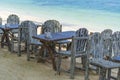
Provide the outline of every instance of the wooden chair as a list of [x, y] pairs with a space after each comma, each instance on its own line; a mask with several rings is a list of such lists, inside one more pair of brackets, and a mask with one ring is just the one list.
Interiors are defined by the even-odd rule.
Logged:
[[[112, 30], [108, 29], [106, 30], [104, 30], [101, 34], [101, 39], [100, 44], [96, 51], [96, 54], [99, 54], [99, 56], [97, 56], [94, 54], [93, 53], [91, 58], [90, 59], [91, 54], [89, 53], [87, 57], [88, 61], [87, 60], [88, 63], [86, 65], [86, 71], [85, 80], [89, 80], [89, 74], [88, 70], [89, 68], [89, 64], [96, 66], [100, 68], [99, 79], [100, 80], [110, 80], [111, 78], [111, 69], [120, 68], [120, 64], [116, 63], [117, 62], [113, 62], [109, 60], [108, 59], [110, 55], [111, 57], [112, 51], [112, 40], [111, 36], [112, 34]], [[120, 80], [119, 76], [117, 79], [118, 80]]]
[[115, 31], [117, 32], [114, 32], [112, 36], [113, 42], [113, 55], [112, 53], [113, 58], [116, 56], [120, 56], [120, 31]]
[[[112, 43], [111, 44], [112, 40], [112, 30], [110, 29], [105, 29], [105, 30], [101, 32], [101, 41], [102, 49], [103, 53], [102, 51], [104, 57], [106, 58], [111, 57], [112, 53], [112, 49], [108, 49], [111, 47]], [[109, 40], [109, 38], [110, 38], [110, 39]], [[110, 51], [109, 52], [109, 50], [110, 50]]]
[[[115, 62], [116, 62], [120, 63], [120, 31], [117, 31], [113, 33], [112, 38], [113, 42], [112, 49], [112, 55], [110, 59]], [[119, 77], [120, 73], [120, 68], [119, 68], [118, 72], [119, 70], [118, 75], [119, 78], [117, 79], [120, 79], [120, 75]], [[113, 76], [113, 78], [114, 78], [114, 77]], [[116, 78], [115, 77], [115, 79], [116, 79]]]
[[[42, 34], [46, 32], [56, 33], [55, 32], [61, 32], [62, 29], [62, 25], [57, 20], [48, 20], [44, 22], [44, 24], [42, 25], [41, 32]], [[46, 28], [48, 28], [47, 30]], [[49, 30], [50, 29], [50, 30]]]
[[82, 59], [83, 65], [84, 67], [86, 62], [86, 57], [87, 53], [86, 53], [88, 41], [89, 36], [88, 38], [88, 30], [85, 28], [79, 28], [81, 29], [77, 30], [75, 35], [72, 39], [72, 41], [71, 50], [69, 51], [58, 51], [58, 56], [57, 67], [57, 71], [60, 75], [61, 67], [61, 62], [62, 56], [67, 56], [71, 58], [70, 63], [71, 61], [70, 66], [70, 78], [72, 78], [73, 80], [74, 76], [74, 73], [76, 65], [76, 58], [80, 58], [80, 56], [83, 60]]
[[32, 37], [32, 36], [37, 35], [37, 26], [31, 21], [24, 21], [20, 24], [19, 29], [19, 33], [18, 38], [19, 36], [18, 41], [18, 56], [22, 55], [21, 54], [21, 44], [23, 41], [26, 45], [27, 53], [27, 59], [29, 62], [30, 58], [30, 46], [32, 45], [34, 47], [34, 51], [36, 51], [35, 48], [36, 50], [35, 46], [39, 46], [42, 44], [40, 42], [33, 38]]
[[[0, 26], [2, 26], [2, 18], [0, 16]], [[0, 28], [0, 37], [1, 39], [1, 37], [3, 33], [3, 32]], [[1, 41], [2, 40], [0, 40], [0, 41]]]
[[[19, 25], [20, 21], [19, 17], [15, 14], [12, 14], [8, 16], [7, 20], [7, 24], [5, 25]], [[18, 29], [13, 29], [9, 32], [12, 34], [9, 35], [11, 39], [10, 43], [11, 41], [11, 52], [15, 51], [14, 50], [14, 43], [18, 42], [16, 41], [16, 37], [18, 37]]]
[[[60, 21], [54, 20], [47, 20], [47, 22], [46, 20], [42, 26], [41, 31], [42, 34], [48, 32], [53, 33], [58, 32], [62, 32], [62, 25], [58, 22]], [[71, 41], [65, 40], [60, 40], [62, 41], [58, 41], [57, 44], [59, 46], [59, 50], [60, 50], [62, 45], [67, 45], [68, 46], [69, 45]]]
[[[8, 16], [7, 20], [7, 24], [19, 24], [20, 22], [20, 21], [19, 17], [15, 14], [12, 14]], [[14, 29], [16, 30], [12, 30], [13, 33], [18, 33], [18, 29]]]
[[[0, 26], [2, 26], [2, 18], [0, 16]], [[3, 32], [0, 28], [0, 34], [4, 33]]]
[[[99, 49], [100, 51], [99, 47], [100, 49], [99, 45], [100, 47], [101, 38], [101, 34], [99, 32], [95, 32], [91, 34], [90, 37], [90, 54], [91, 58], [94, 54], [94, 57], [98, 57], [97, 58], [101, 57], [99, 51], [100, 53]], [[91, 65], [90, 69], [95, 70], [98, 74], [99, 72], [99, 71], [98, 67], [94, 66]]]

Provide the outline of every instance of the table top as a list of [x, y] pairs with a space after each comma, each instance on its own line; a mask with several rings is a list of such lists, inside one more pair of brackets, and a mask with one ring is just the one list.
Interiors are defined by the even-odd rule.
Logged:
[[19, 25], [17, 24], [6, 24], [4, 25], [0, 25], [0, 29], [7, 29], [5, 28], [10, 29], [17, 29]]
[[114, 55], [113, 60], [116, 61], [120, 62], [120, 55], [119, 56], [115, 56]]
[[42, 34], [35, 36], [32, 37], [39, 40], [52, 41], [58, 41], [67, 39], [71, 39], [75, 34], [75, 31], [66, 31], [64, 32], [60, 32], [54, 33], [50, 33], [51, 37], [49, 38], [46, 37], [46, 34]]

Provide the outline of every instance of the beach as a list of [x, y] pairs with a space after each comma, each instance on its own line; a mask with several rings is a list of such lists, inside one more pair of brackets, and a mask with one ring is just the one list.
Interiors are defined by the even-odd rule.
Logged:
[[[41, 0], [42, 1], [36, 0], [2, 0], [0, 3], [1, 7], [0, 8], [0, 17], [2, 18], [3, 22], [3, 24], [5, 24], [8, 16], [11, 14], [16, 14], [20, 18], [20, 22], [27, 20], [28, 20], [39, 23], [41, 25], [47, 20], [51, 20], [53, 19], [59, 21], [62, 26], [62, 31], [69, 31], [73, 30], [75, 31], [80, 28], [84, 28], [83, 27], [87, 28], [89, 32], [100, 32], [104, 30], [105, 29], [111, 29], [114, 31], [112, 32], [119, 31], [120, 29], [120, 1], [116, 0], [108, 0], [104, 1], [98, 0], [77, 0], [76, 2], [73, 0], [45, 0], [47, 1]], [[57, 75], [56, 73], [57, 72], [52, 69], [52, 65], [49, 63], [37, 63], [35, 59], [28, 61], [27, 62], [26, 53], [23, 53], [21, 57], [19, 57], [18, 58], [17, 53], [12, 53], [7, 50], [7, 47], [3, 48], [0, 48], [0, 80], [71, 80], [69, 76], [69, 73], [63, 72], [61, 72], [61, 75]], [[84, 71], [80, 70], [77, 70], [75, 74], [75, 79], [73, 80], [84, 80]], [[99, 77], [98, 76], [95, 72], [96, 71], [91, 71], [90, 78], [92, 80], [98, 80]], [[70, 63], [68, 59], [64, 59], [63, 62], [62, 67], [66, 69], [70, 68], [68, 67], [69, 63]], [[38, 34], [40, 34], [40, 27], [38, 30]]]
[[[19, 58], [16, 53], [10, 53], [7, 49], [7, 47], [3, 48], [0, 48], [0, 80], [71, 80], [69, 74], [70, 73], [63, 72], [62, 71], [60, 75], [56, 74], [56, 70], [55, 72], [52, 68], [52, 65], [51, 64], [46, 62], [47, 63], [37, 63], [35, 59], [31, 60], [32, 61], [27, 61], [26, 57], [26, 53], [22, 54], [21, 58], [20, 56]], [[73, 80], [84, 80], [84, 71], [80, 70], [76, 71], [75, 75], [75, 79]], [[63, 66], [65, 67], [62, 69], [66, 69], [64, 68], [68, 69], [69, 62], [68, 61], [69, 60], [63, 60], [63, 62], [62, 67]], [[90, 76], [91, 76], [91, 80], [93, 79], [97, 80], [98, 78], [98, 77], [95, 72], [92, 72]], [[66, 63], [64, 63], [65, 61], [66, 62], [67, 61], [67, 65]]]

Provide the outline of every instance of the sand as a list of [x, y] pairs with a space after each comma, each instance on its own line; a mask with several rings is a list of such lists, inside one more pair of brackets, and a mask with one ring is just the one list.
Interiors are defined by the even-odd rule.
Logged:
[[[11, 53], [7, 50], [6, 46], [5, 48], [0, 48], [0, 80], [71, 80], [69, 74], [70, 73], [63, 72], [62, 70], [61, 75], [56, 75], [56, 71], [53, 70], [51, 64], [46, 62], [47, 63], [37, 63], [36, 60], [27, 61], [26, 57], [26, 53], [22, 54], [21, 58], [20, 56], [19, 58], [16, 53]], [[84, 80], [84, 71], [81, 70], [77, 70], [75, 74], [75, 79], [73, 80]], [[27, 19], [32, 19], [34, 21], [40, 21], [40, 23], [42, 23], [46, 20], [40, 20], [36, 19], [36, 17], [32, 18], [34, 17], [31, 18], [31, 16], [19, 16], [21, 17], [23, 21]], [[90, 74], [90, 80], [98, 80], [98, 75], [94, 72], [96, 71], [91, 71]], [[67, 60], [63, 60], [62, 67], [64, 69], [68, 69], [69, 65], [69, 61]], [[79, 27], [74, 27], [74, 29], [73, 28], [69, 26], [65, 26], [64, 28], [63, 26], [63, 31], [71, 30], [77, 30], [78, 28]], [[6, 15], [4, 16], [1, 17], [5, 17], [3, 19], [4, 21], [7, 17], [5, 16], [8, 15], [7, 16], [10, 14], [4, 14]], [[38, 34], [40, 34], [40, 29], [38, 29]], [[6, 22], [5, 20], [4, 22], [3, 25]], [[116, 72], [115, 70], [115, 72], [113, 71], [115, 74]], [[7, 12], [2, 12], [5, 13]]]
[[[63, 71], [62, 70], [61, 75], [56, 75], [56, 71], [53, 70], [51, 64], [46, 62], [47, 63], [37, 63], [35, 59], [31, 60], [32, 61], [27, 61], [26, 58], [26, 53], [22, 54], [21, 58], [20, 56], [19, 58], [16, 53], [11, 53], [7, 50], [6, 46], [5, 48], [0, 48], [0, 80], [71, 80], [69, 76], [69, 73], [67, 73]], [[73, 80], [84, 80], [84, 71], [80, 70], [77, 70], [75, 74], [75, 79]], [[62, 64], [62, 68], [65, 69], [67, 69], [69, 64], [68, 63], [70, 62], [67, 62], [67, 65], [66, 62], [67, 61], [69, 60], [67, 59], [65, 59]], [[98, 78], [98, 77], [94, 72], [89, 76], [91, 76], [91, 80], [94, 80], [92, 79], [97, 80]]]

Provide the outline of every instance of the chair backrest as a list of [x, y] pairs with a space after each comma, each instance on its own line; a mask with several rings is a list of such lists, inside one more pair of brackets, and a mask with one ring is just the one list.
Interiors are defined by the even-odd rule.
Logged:
[[2, 25], [2, 18], [0, 16], [0, 25]]
[[105, 56], [109, 56], [109, 58], [112, 54], [112, 30], [110, 29], [105, 29], [105, 30], [101, 32], [101, 43], [102, 47], [101, 45], [103, 55]]
[[37, 26], [31, 21], [24, 21], [20, 24], [19, 29], [19, 35], [20, 39], [19, 37], [20, 41], [26, 42], [27, 41], [29, 43], [36, 42], [36, 39], [33, 39], [32, 36], [37, 35]]
[[99, 32], [95, 32], [91, 35], [90, 40], [90, 55], [95, 58], [101, 58], [102, 57], [101, 50], [100, 52], [101, 48], [100, 42], [101, 40], [101, 34]]
[[7, 21], [8, 24], [19, 24], [20, 21], [18, 16], [14, 14], [12, 14], [8, 16]]
[[[2, 18], [0, 16], [0, 25], [2, 25]], [[4, 33], [3, 32], [0, 28], [0, 34]]]
[[76, 54], [80, 54], [85, 52], [87, 48], [88, 38], [89, 40], [88, 34], [88, 30], [85, 28], [80, 28], [80, 29], [76, 31], [76, 35], [74, 36], [72, 42], [73, 40], [72, 44], [72, 48], [71, 48], [73, 52], [73, 54], [76, 53]]
[[120, 31], [117, 31], [113, 33], [112, 38], [113, 42], [112, 49], [113, 56], [118, 56], [119, 55], [120, 57]]
[[49, 32], [53, 33], [57, 32], [61, 32], [62, 30], [62, 25], [58, 22], [60, 21], [54, 20], [49, 20], [45, 21], [43, 25], [42, 24], [41, 33]]

